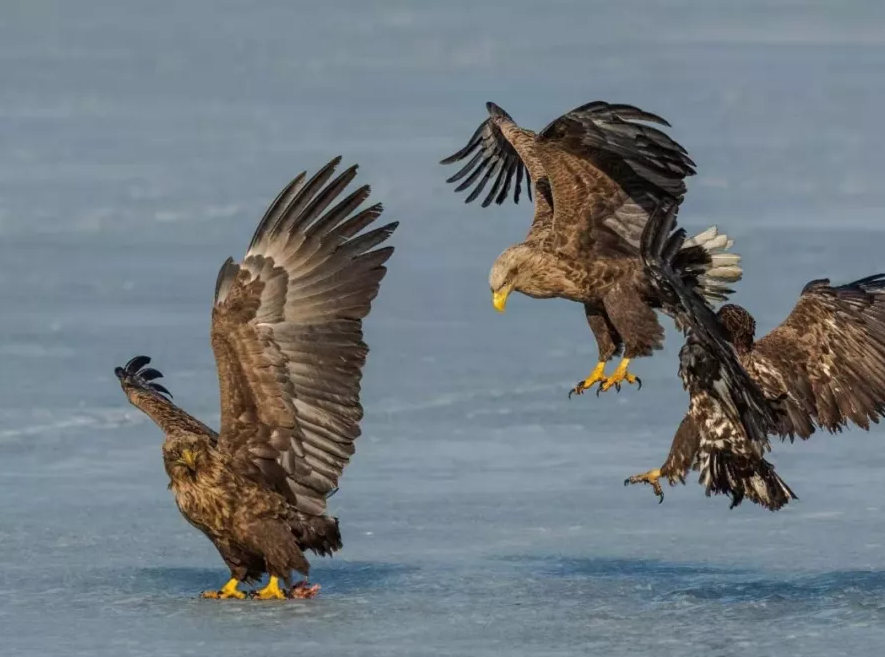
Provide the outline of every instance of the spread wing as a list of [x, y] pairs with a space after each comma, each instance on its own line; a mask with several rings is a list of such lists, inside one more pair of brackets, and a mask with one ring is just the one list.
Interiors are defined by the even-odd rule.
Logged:
[[492, 103], [487, 104], [490, 116], [479, 128], [465, 147], [441, 163], [449, 164], [472, 157], [448, 182], [461, 182], [455, 191], [462, 191], [476, 185], [464, 201], [471, 202], [481, 195], [489, 181], [495, 181], [483, 202], [483, 206], [507, 200], [511, 182], [516, 177], [514, 200], [518, 199], [521, 178], [526, 171], [535, 187], [535, 216], [527, 242], [538, 241], [553, 236], [549, 246], [568, 256], [579, 259], [604, 253], [608, 255], [637, 254], [642, 231], [650, 214], [661, 203], [680, 203], [685, 191], [684, 178], [694, 174], [694, 164], [683, 147], [659, 130], [642, 122], [670, 125], [660, 117], [632, 106], [597, 101], [579, 107], [556, 119], [537, 134], [518, 127], [504, 110]]
[[286, 496], [297, 509], [308, 514], [322, 514], [353, 451], [363, 413], [360, 401], [361, 372], [368, 350], [363, 340], [362, 323], [386, 273], [385, 263], [393, 252], [393, 247], [378, 248], [395, 230], [397, 223], [361, 233], [381, 215], [381, 205], [356, 211], [370, 193], [367, 185], [338, 200], [356, 173], [355, 165], [330, 182], [340, 158], [334, 159], [307, 182], [303, 172], [284, 189], [269, 208], [256, 231], [242, 264], [229, 259], [219, 272], [212, 318], [211, 338], [219, 372], [222, 417], [218, 448], [231, 453], [236, 470]]
[[[639, 248], [642, 232], [651, 214], [662, 204], [670, 205], [680, 203], [686, 191], [685, 178], [695, 174], [694, 164], [683, 147], [659, 129], [645, 124], [654, 123], [669, 127], [669, 123], [661, 117], [633, 106], [595, 101], [577, 108], [556, 119], [538, 133], [538, 142], [556, 145], [562, 154], [555, 166], [547, 165], [556, 216], [557, 243], [560, 249], [575, 257], [606, 250], [634, 252]], [[575, 232], [582, 237], [568, 239]]]
[[785, 321], [756, 343], [748, 359], [747, 366], [768, 395], [787, 393], [787, 409], [790, 416], [779, 433], [807, 438], [813, 433], [815, 424], [833, 432], [839, 431], [852, 422], [865, 429], [885, 415], [885, 274], [879, 274], [834, 288], [827, 279], [812, 281], [805, 286], [795, 307]]
[[459, 183], [454, 191], [461, 192], [473, 188], [465, 199], [465, 203], [473, 202], [482, 195], [490, 181], [495, 180], [480, 205], [487, 208], [493, 202], [499, 205], [511, 197], [518, 204], [524, 181], [527, 197], [532, 201], [532, 185], [536, 188], [533, 223], [526, 241], [535, 242], [545, 239], [549, 234], [553, 216], [551, 192], [549, 182], [544, 176], [543, 167], [532, 155], [531, 143], [534, 139], [534, 133], [519, 128], [508, 113], [490, 101], [486, 106], [490, 116], [476, 130], [465, 147], [439, 162], [444, 165], [452, 164], [469, 159], [460, 170], [446, 180], [447, 183]]
[[488, 193], [481, 203], [482, 207], [487, 207], [493, 202], [499, 205], [509, 198], [511, 185], [515, 181], [513, 188], [513, 201], [518, 204], [524, 178], [528, 197], [531, 201], [531, 181], [526, 165], [515, 147], [504, 134], [500, 126], [494, 119], [499, 117], [513, 124], [512, 116], [493, 103], [486, 103], [490, 117], [480, 125], [471, 137], [466, 146], [440, 162], [444, 165], [452, 164], [472, 157], [458, 172], [447, 179], [446, 183], [455, 183], [464, 180], [455, 188], [456, 192], [464, 191], [476, 183], [475, 187], [465, 199], [465, 203], [470, 203], [481, 195], [489, 181], [494, 177], [494, 182]]

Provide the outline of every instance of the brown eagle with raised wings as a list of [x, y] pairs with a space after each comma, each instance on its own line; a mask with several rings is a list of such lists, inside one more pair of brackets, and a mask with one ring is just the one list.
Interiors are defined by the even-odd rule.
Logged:
[[[162, 374], [146, 366], [151, 360], [141, 355], [115, 371], [130, 402], [152, 418], [166, 434], [162, 456], [178, 508], [187, 520], [212, 540], [230, 570], [231, 578], [221, 590], [202, 594], [212, 598], [245, 598], [237, 586], [270, 575], [269, 584], [253, 594], [262, 599], [287, 597], [278, 580], [289, 584], [292, 569], [307, 577], [309, 569], [304, 550], [327, 556], [342, 547], [337, 518], [327, 516], [327, 502], [353, 452], [363, 414], [360, 398], [360, 380], [368, 349], [363, 340], [362, 323], [386, 273], [384, 264], [395, 250], [391, 246], [375, 248], [391, 237], [397, 222], [363, 233], [383, 212], [380, 204], [356, 211], [370, 194], [366, 185], [338, 200], [357, 173], [354, 165], [329, 182], [341, 157], [330, 162], [308, 181], [303, 172], [282, 191], [263, 217], [240, 265], [229, 258], [219, 271], [212, 314], [211, 341], [217, 364], [221, 396], [221, 430], [217, 433], [172, 403], [168, 390], [155, 382]], [[312, 597], [319, 588], [302, 582], [287, 592], [294, 597]]]
[[[735, 304], [723, 305], [715, 316], [715, 320], [736, 352], [743, 366], [767, 397], [780, 399], [781, 415], [770, 433], [792, 440], [797, 436], [806, 440], [820, 427], [832, 433], [840, 432], [851, 423], [867, 430], [885, 414], [885, 274], [877, 274], [840, 286], [831, 286], [829, 279], [813, 280], [805, 286], [794, 309], [781, 324], [759, 340], [755, 339], [756, 322], [747, 310]], [[689, 469], [701, 467], [701, 440], [697, 419], [689, 413], [682, 421], [676, 433], [666, 462], [658, 469], [628, 478], [624, 483], [650, 483], [661, 501], [664, 496], [659, 480], [665, 477], [673, 486], [677, 480], [684, 483]], [[739, 502], [744, 492], [753, 489], [752, 479], [759, 471], [751, 469], [728, 484], [728, 493]], [[747, 494], [751, 500], [775, 511], [787, 503], [790, 497]], [[766, 452], [769, 448], [767, 437], [763, 446]]]
[[[534, 298], [563, 298], [582, 303], [599, 351], [598, 363], [590, 375], [571, 391], [578, 394], [599, 382], [597, 392], [639, 381], [627, 368], [632, 358], [649, 356], [663, 345], [663, 330], [653, 309], [662, 307], [639, 259], [639, 238], [651, 212], [662, 203], [680, 203], [686, 191], [684, 179], [694, 173], [694, 165], [684, 148], [658, 129], [639, 122], [670, 125], [660, 117], [631, 106], [596, 101], [574, 109], [536, 133], [518, 126], [502, 108], [487, 102], [490, 117], [481, 124], [464, 148], [441, 162], [446, 165], [470, 158], [464, 167], [447, 180], [450, 184], [463, 180], [455, 190], [460, 192], [476, 184], [464, 201], [473, 202], [495, 178], [481, 206], [507, 201], [513, 186], [513, 201], [518, 202], [524, 177], [528, 196], [535, 187], [534, 218], [526, 240], [505, 250], [492, 265], [489, 280], [495, 309], [503, 313], [508, 296], [515, 290]], [[728, 251], [733, 242], [713, 227], [687, 241], [674, 265], [685, 283], [713, 302], [724, 301], [731, 292], [727, 286], [741, 278], [740, 257]], [[605, 375], [605, 363], [620, 352], [624, 356], [610, 377]]]

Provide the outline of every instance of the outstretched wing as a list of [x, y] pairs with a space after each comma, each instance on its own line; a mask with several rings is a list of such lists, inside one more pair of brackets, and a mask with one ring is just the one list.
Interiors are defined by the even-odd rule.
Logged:
[[536, 190], [533, 221], [526, 242], [540, 242], [549, 235], [553, 216], [551, 188], [540, 163], [533, 155], [534, 133], [518, 127], [509, 114], [494, 103], [488, 102], [486, 106], [490, 116], [476, 130], [465, 147], [439, 162], [444, 165], [453, 164], [470, 158], [463, 167], [448, 179], [446, 183], [459, 183], [454, 191], [461, 192], [473, 188], [465, 199], [465, 203], [470, 203], [482, 195], [488, 183], [494, 179], [491, 187], [481, 203], [482, 207], [487, 207], [493, 202], [499, 205], [511, 197], [518, 204], [524, 180], [527, 196], [532, 201], [532, 185]]
[[356, 173], [355, 165], [330, 182], [340, 157], [329, 163], [307, 182], [304, 172], [293, 180], [274, 201], [257, 228], [242, 264], [229, 259], [219, 271], [212, 318], [212, 342], [219, 373], [222, 415], [219, 448], [232, 454], [235, 469], [286, 496], [295, 507], [307, 514], [322, 514], [353, 451], [363, 413], [360, 401], [360, 378], [368, 349], [362, 338], [362, 320], [369, 312], [394, 247], [377, 248], [396, 229], [396, 222], [361, 234], [382, 213], [380, 204], [356, 212], [370, 194], [367, 185], [338, 200]]
[[504, 134], [499, 125], [494, 119], [499, 118], [515, 124], [508, 113], [493, 103], [486, 103], [490, 117], [481, 124], [473, 134], [466, 146], [447, 158], [441, 160], [440, 164], [449, 165], [472, 157], [460, 170], [446, 180], [447, 184], [462, 181], [454, 191], [459, 192], [466, 190], [476, 183], [475, 187], [465, 199], [465, 203], [470, 203], [481, 195], [489, 181], [494, 178], [494, 182], [488, 193], [481, 203], [482, 207], [487, 207], [493, 202], [499, 205], [509, 198], [511, 185], [515, 181], [513, 188], [513, 201], [518, 204], [524, 178], [528, 197], [531, 201], [531, 180], [525, 163], [521, 158], [517, 150]]
[[832, 432], [841, 431], [850, 421], [867, 430], [885, 414], [885, 274], [878, 274], [834, 288], [827, 279], [812, 281], [805, 286], [796, 305], [785, 321], [756, 343], [747, 360], [747, 366], [763, 389], [770, 395], [786, 393], [789, 418], [779, 433], [807, 438], [813, 433], [815, 424]]
[[669, 127], [669, 123], [661, 117], [630, 105], [595, 101], [577, 108], [556, 119], [538, 133], [538, 142], [554, 144], [563, 152], [556, 165], [547, 166], [553, 192], [558, 247], [573, 257], [580, 257], [603, 251], [634, 251], [639, 248], [642, 232], [651, 214], [660, 206], [680, 203], [686, 191], [685, 178], [695, 174], [694, 164], [683, 147], [659, 129], [645, 123], [654, 123]]

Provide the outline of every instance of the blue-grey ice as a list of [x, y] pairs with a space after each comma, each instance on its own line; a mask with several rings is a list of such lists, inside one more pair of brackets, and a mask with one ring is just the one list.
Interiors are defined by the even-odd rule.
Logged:
[[[453, 193], [437, 161], [463, 145], [493, 99], [525, 126], [540, 128], [561, 112], [593, 99], [632, 103], [668, 118], [699, 167], [679, 220], [692, 231], [716, 224], [734, 237], [746, 271], [736, 296], [769, 330], [787, 314], [807, 280], [825, 275], [841, 282], [885, 270], [885, 129], [885, 6], [881, 2], [697, 1], [380, 2], [26, 0], [0, 6], [0, 588], [0, 632], [4, 654], [27, 656], [354, 656], [803, 655], [878, 655], [885, 640], [885, 431], [876, 428], [774, 447], [778, 471], [802, 499], [775, 515], [748, 503], [730, 512], [725, 498], [706, 499], [696, 482], [668, 490], [661, 506], [646, 487], [623, 488], [623, 477], [659, 465], [687, 402], [675, 373], [679, 337], [671, 330], [665, 352], [633, 363], [644, 387], [569, 400], [566, 393], [594, 364], [596, 349], [579, 305], [514, 297], [502, 317], [491, 308], [486, 274], [493, 259], [529, 227], [529, 205], [482, 209]], [[385, 220], [401, 220], [390, 271], [366, 328], [371, 351], [364, 381], [365, 431], [330, 509], [340, 517], [345, 547], [333, 560], [313, 558], [312, 578], [324, 587], [316, 600], [263, 604], [198, 600], [198, 591], [219, 586], [228, 574], [211, 544], [180, 517], [165, 486], [158, 429], [126, 403], [112, 370], [139, 352], [149, 354], [181, 406], [217, 427], [218, 395], [208, 331], [215, 274], [226, 256], [241, 257], [264, 207], [295, 173], [317, 168], [340, 152], [386, 205]]]

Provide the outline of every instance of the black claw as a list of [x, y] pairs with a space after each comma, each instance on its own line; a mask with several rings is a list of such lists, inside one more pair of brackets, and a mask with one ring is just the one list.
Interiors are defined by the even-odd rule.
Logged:
[[631, 482], [629, 476], [628, 478], [624, 480], [624, 485], [625, 487], [629, 486]]
[[599, 398], [602, 387], [602, 383], [600, 382], [596, 390], [596, 396]]
[[641, 390], [642, 386], [642, 380], [638, 377], [636, 377], [636, 381], [638, 385], [637, 390]]
[[664, 495], [662, 491], [659, 495], [659, 504], [662, 504], [664, 500]]
[[569, 391], [568, 397], [570, 400], [573, 394], [582, 395], [586, 388], [584, 385], [584, 380], [577, 382], [576, 386]]
[[615, 383], [616, 392], [619, 393], [621, 390], [621, 384], [618, 382]]

